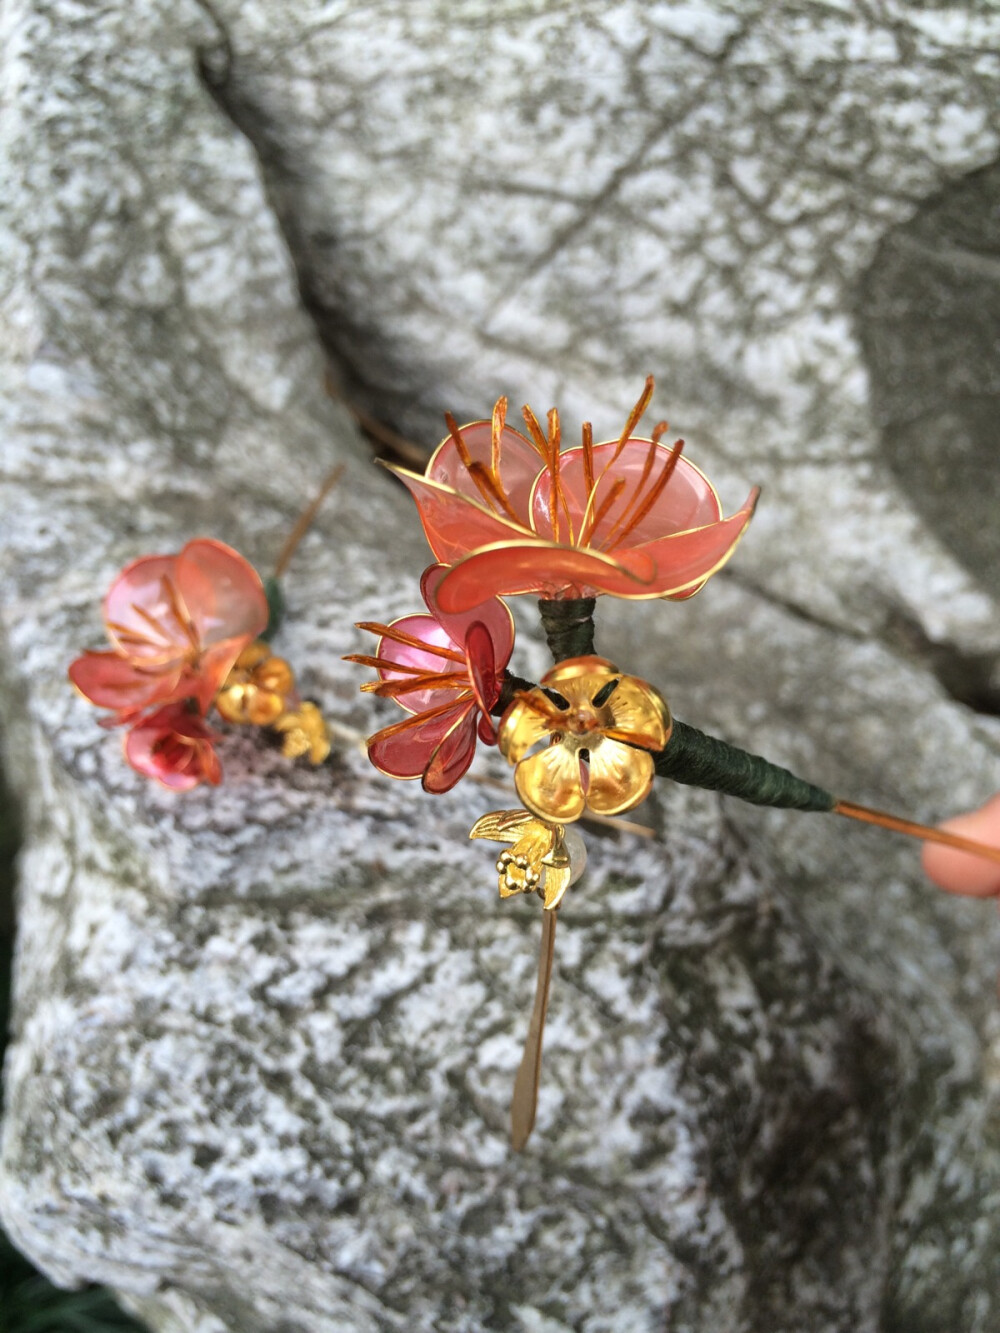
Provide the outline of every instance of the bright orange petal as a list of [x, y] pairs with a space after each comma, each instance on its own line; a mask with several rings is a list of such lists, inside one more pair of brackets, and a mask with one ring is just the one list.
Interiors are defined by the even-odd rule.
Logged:
[[241, 637], [246, 644], [263, 633], [268, 621], [267, 600], [261, 580], [255, 569], [236, 551], [220, 542], [210, 539], [196, 539], [186, 545], [176, 558], [176, 575], [178, 590], [197, 629], [201, 644], [205, 646]]
[[436, 590], [448, 567], [442, 565], [431, 565], [423, 574], [421, 580], [421, 593], [433, 617], [438, 620], [454, 644], [463, 649], [469, 628], [477, 622], [484, 626], [491, 641], [496, 667], [501, 671], [506, 667], [512, 653], [514, 641], [514, 622], [509, 608], [500, 599], [488, 597], [479, 605], [457, 614], [444, 611], [437, 602]]
[[752, 518], [759, 492], [755, 487], [741, 509], [728, 518], [699, 529], [674, 534], [635, 548], [630, 554], [645, 554], [655, 562], [655, 570], [650, 589], [642, 594], [671, 597], [678, 599], [693, 595], [730, 557]]
[[656, 596], [651, 583], [655, 573], [655, 565], [642, 554], [626, 553], [620, 559], [589, 551], [536, 541], [501, 542], [481, 548], [458, 560], [437, 586], [437, 603], [448, 612], [465, 611], [489, 596], [530, 593], [549, 598], [590, 596], [600, 592], [626, 597]]
[[136, 668], [130, 661], [113, 652], [86, 652], [72, 663], [68, 672], [71, 682], [84, 697], [97, 706], [125, 712], [132, 712], [171, 698], [181, 675], [180, 667], [162, 672]]
[[[518, 540], [526, 535], [527, 529], [486, 509], [484, 505], [450, 488], [401, 468], [391, 467], [391, 471], [403, 481], [415, 499], [428, 542], [436, 558], [449, 566], [470, 552], [490, 543]], [[493, 593], [487, 589], [475, 601], [480, 602]]]

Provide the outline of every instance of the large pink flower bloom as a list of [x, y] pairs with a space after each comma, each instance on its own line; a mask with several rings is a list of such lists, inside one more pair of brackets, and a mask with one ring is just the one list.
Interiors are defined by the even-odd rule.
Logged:
[[351, 655], [346, 659], [376, 668], [380, 679], [361, 689], [392, 698], [412, 716], [377, 733], [368, 740], [368, 753], [375, 766], [388, 775], [401, 778], [421, 777], [425, 790], [441, 794], [455, 785], [471, 765], [478, 739], [495, 745], [497, 732], [489, 712], [498, 699], [514, 641], [513, 621], [507, 605], [495, 597], [457, 613], [443, 612], [435, 597], [447, 568], [432, 564], [421, 577], [421, 591], [429, 613], [406, 616], [386, 626], [366, 622], [358, 627], [380, 634], [375, 656]]
[[460, 429], [449, 417], [450, 433], [430, 459], [424, 478], [401, 468], [393, 469], [414, 495], [428, 542], [437, 559], [452, 567], [437, 586], [438, 606], [449, 612], [465, 611], [486, 596], [532, 593], [545, 598], [579, 597], [607, 593], [626, 598], [689, 598], [729, 557], [752, 516], [757, 490], [732, 517], [724, 518], [716, 492], [701, 472], [680, 456], [681, 441], [671, 449], [659, 443], [665, 422], [646, 440], [632, 434], [653, 393], [651, 376], [619, 439], [594, 445], [586, 424], [581, 447], [561, 452], [558, 413], [551, 410], [545, 433], [528, 407], [523, 410], [530, 438], [505, 425], [506, 399], [498, 400], [491, 421], [478, 421]]
[[202, 715], [186, 703], [174, 702], [158, 709], [140, 721], [127, 732], [124, 741], [124, 753], [129, 764], [141, 774], [153, 778], [171, 790], [187, 791], [203, 782], [218, 786], [222, 779], [222, 767], [213, 747], [215, 736], [208, 727]]
[[233, 549], [209, 538], [190, 541], [179, 554], [142, 557], [126, 567], [115, 579], [104, 601], [104, 621], [112, 651], [83, 653], [69, 668], [70, 681], [95, 705], [115, 710], [115, 722], [128, 722], [146, 709], [180, 699], [194, 699], [198, 712], [205, 713], [240, 652], [265, 629], [268, 618], [267, 599], [260, 579], [253, 567]]

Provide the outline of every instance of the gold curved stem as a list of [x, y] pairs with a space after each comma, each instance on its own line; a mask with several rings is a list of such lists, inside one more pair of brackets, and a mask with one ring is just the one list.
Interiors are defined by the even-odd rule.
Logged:
[[519, 1152], [525, 1147], [534, 1126], [540, 1080], [543, 1036], [548, 1004], [553, 964], [557, 912], [547, 909], [543, 914], [543, 920], [538, 973], [534, 1003], [523, 1055], [515, 1081], [511, 1107], [511, 1143], [514, 1151]]

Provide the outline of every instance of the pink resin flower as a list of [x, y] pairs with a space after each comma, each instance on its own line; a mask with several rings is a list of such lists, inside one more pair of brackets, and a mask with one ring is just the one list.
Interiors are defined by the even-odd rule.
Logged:
[[528, 407], [523, 410], [530, 438], [505, 425], [506, 399], [498, 400], [491, 422], [479, 421], [459, 429], [449, 417], [450, 433], [430, 459], [424, 478], [400, 468], [393, 469], [414, 495], [429, 544], [437, 559], [451, 566], [437, 588], [438, 606], [449, 612], [465, 611], [487, 596], [532, 593], [544, 598], [580, 597], [606, 593], [625, 598], [689, 598], [728, 559], [751, 518], [758, 491], [730, 518], [724, 518], [715, 489], [695, 466], [680, 457], [681, 441], [671, 449], [659, 443], [665, 422], [648, 441], [632, 434], [653, 393], [651, 377], [618, 440], [593, 445], [589, 425], [585, 425], [582, 446], [562, 452], [558, 414], [552, 409], [545, 433]]
[[375, 766], [388, 775], [403, 778], [421, 777], [426, 791], [440, 793], [451, 789], [465, 773], [473, 760], [477, 738], [488, 744], [496, 743], [496, 730], [489, 712], [498, 699], [514, 641], [513, 621], [507, 606], [495, 597], [457, 613], [442, 612], [435, 595], [447, 568], [433, 564], [422, 575], [421, 590], [429, 614], [408, 615], [387, 626], [365, 623], [358, 627], [380, 634], [375, 656], [352, 655], [346, 659], [376, 668], [380, 679], [361, 689], [392, 698], [412, 716], [377, 733], [368, 740], [368, 753]]
[[115, 580], [104, 601], [104, 623], [113, 650], [83, 653], [69, 668], [70, 680], [92, 704], [115, 710], [114, 723], [127, 723], [146, 709], [181, 699], [195, 699], [198, 712], [205, 713], [241, 650], [263, 631], [268, 621], [267, 599], [260, 579], [253, 567], [233, 549], [209, 538], [190, 541], [179, 554], [142, 557], [126, 567]]
[[187, 791], [203, 782], [218, 786], [222, 779], [222, 768], [213, 746], [216, 737], [207, 726], [203, 716], [191, 705], [185, 702], [174, 702], [158, 709], [138, 722], [129, 730], [124, 739], [124, 753], [129, 764], [140, 773], [154, 779], [173, 791]]

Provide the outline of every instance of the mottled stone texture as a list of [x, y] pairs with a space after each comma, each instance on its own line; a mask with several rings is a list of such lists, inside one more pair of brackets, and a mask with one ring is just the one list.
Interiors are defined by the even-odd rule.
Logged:
[[[363, 704], [339, 655], [362, 646], [351, 622], [413, 610], [425, 550], [410, 507], [321, 388], [326, 363], [357, 405], [432, 445], [442, 407], [481, 416], [499, 391], [615, 432], [649, 370], [659, 376], [659, 404], [733, 507], [760, 480], [762, 508], [732, 567], [690, 604], [599, 605], [598, 647], [665, 689], [678, 715], [777, 759], [844, 795], [929, 818], [978, 801], [1000, 785], [1000, 734], [997, 701], [996, 371], [1000, 20], [993, 5], [422, 1], [373, 3], [9, 0], [0, 14], [3, 727], [26, 822], [14, 1038], [7, 1066], [0, 1211], [13, 1236], [57, 1281], [108, 1280], [156, 1329], [211, 1333], [419, 1330], [613, 1333], [989, 1333], [1000, 1325], [1000, 1060], [994, 908], [948, 900], [922, 883], [913, 847], [829, 817], [772, 814], [664, 784], [646, 807], [656, 840], [589, 831], [590, 869], [563, 912], [538, 1131], [520, 1159], [505, 1146], [506, 1105], [531, 1002], [538, 917], [533, 903], [497, 903], [487, 850], [464, 839], [478, 813], [511, 801], [496, 757], [443, 799], [375, 775], [350, 737], [392, 712]], [[225, 739], [226, 786], [177, 800], [138, 779], [65, 681], [66, 662], [100, 637], [96, 600], [119, 565], [211, 532], [267, 568], [292, 518], [333, 459], [348, 470], [293, 567], [283, 648], [341, 728], [334, 759], [319, 771], [293, 767], [252, 736]], [[514, 669], [537, 672], [544, 661], [528, 606]]]

